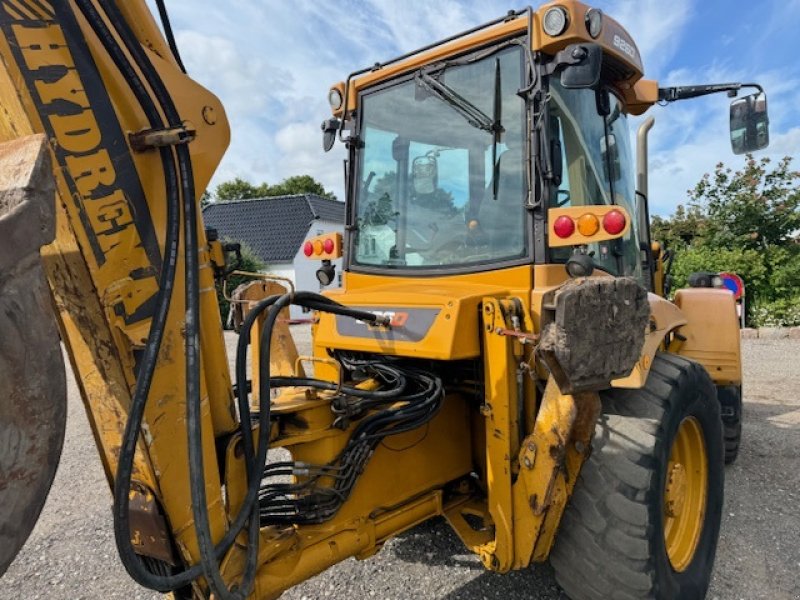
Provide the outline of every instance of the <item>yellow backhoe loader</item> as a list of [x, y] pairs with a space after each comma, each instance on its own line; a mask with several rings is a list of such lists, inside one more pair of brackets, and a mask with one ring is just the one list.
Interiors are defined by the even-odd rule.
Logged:
[[[708, 287], [680, 290], [668, 301], [668, 255], [649, 235], [645, 121], [634, 156], [627, 121], [657, 103], [754, 88], [730, 108], [733, 150], [752, 151], [768, 144], [766, 97], [759, 85], [738, 83], [664, 88], [645, 78], [637, 44], [613, 18], [574, 0], [564, 0], [518, 11], [415, 51], [351, 74], [329, 91], [332, 116], [323, 123], [323, 147], [343, 142], [347, 149], [345, 234], [324, 234], [303, 248], [310, 260], [318, 260], [320, 285], [335, 281], [332, 260], [344, 257], [342, 287], [321, 293], [301, 291], [270, 295], [273, 285], [256, 286], [246, 295], [233, 374], [229, 372], [214, 284], [236, 268], [231, 248], [204, 229], [197, 204], [229, 142], [229, 129], [220, 100], [185, 74], [161, 0], [164, 35], [142, 0], [0, 0], [0, 575], [6, 570], [35, 523], [58, 462], [65, 424], [64, 371], [59, 338], [69, 356], [113, 495], [114, 536], [123, 565], [136, 582], [179, 598], [271, 598], [347, 557], [368, 558], [388, 539], [433, 517], [442, 515], [486, 568], [501, 573], [549, 560], [564, 591], [572, 598], [702, 598], [710, 581], [720, 525], [726, 445], [732, 460], [740, 424], [741, 356], [733, 296]], [[313, 357], [298, 358], [287, 334], [272, 335], [290, 303], [313, 310]]]

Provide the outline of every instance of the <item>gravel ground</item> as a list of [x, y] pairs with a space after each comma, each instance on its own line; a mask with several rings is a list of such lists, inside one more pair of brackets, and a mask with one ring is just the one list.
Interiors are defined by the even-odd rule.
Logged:
[[[787, 340], [745, 340], [745, 418], [743, 446], [737, 463], [726, 469], [726, 504], [710, 599], [800, 599], [800, 364], [800, 342]], [[66, 442], [57, 477], [40, 520], [25, 547], [0, 582], [0, 597], [64, 599], [160, 598], [130, 581], [115, 552], [110, 511], [111, 497], [74, 382], [70, 380], [69, 413]], [[475, 558], [467, 552], [442, 520], [434, 520], [392, 541], [375, 557], [362, 563], [351, 558], [284, 594], [286, 600], [329, 598], [404, 600], [442, 598], [454, 600], [562, 598], [549, 566], [544, 565], [503, 576], [485, 572]], [[302, 346], [308, 344], [308, 327], [297, 326], [292, 329]]]

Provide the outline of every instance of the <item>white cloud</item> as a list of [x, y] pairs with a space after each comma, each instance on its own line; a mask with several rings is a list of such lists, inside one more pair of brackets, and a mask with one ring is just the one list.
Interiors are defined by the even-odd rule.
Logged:
[[613, 0], [600, 4], [607, 14], [616, 20], [630, 33], [637, 45], [642, 56], [647, 78], [658, 78], [675, 53], [683, 39], [683, 33], [692, 13], [691, 0], [675, 0], [668, 2], [661, 0]]
[[[319, 123], [330, 115], [325, 96], [331, 84], [345, 78], [348, 73], [440, 39], [504, 14], [510, 5], [504, 0], [436, 0], [341, 0], [335, 4], [316, 0], [281, 2], [170, 0], [169, 5], [180, 48], [190, 75], [218, 95], [226, 108], [232, 131], [232, 143], [211, 185], [236, 176], [273, 183], [291, 175], [309, 173], [343, 198], [342, 160], [344, 153], [340, 143], [327, 155], [322, 150]], [[800, 148], [796, 108], [800, 103], [800, 72], [770, 66], [773, 70], [741, 68], [739, 55], [745, 48], [741, 39], [700, 67], [681, 69], [672, 66], [677, 53], [692, 40], [684, 39], [698, 0], [598, 0], [597, 5], [627, 28], [638, 44], [648, 76], [670, 85], [757, 79], [769, 93], [773, 145], [769, 152], [779, 156]], [[727, 103], [723, 95], [652, 109], [658, 121], [651, 135], [651, 198], [655, 213], [668, 213], [687, 198], [685, 192], [720, 160], [736, 165], [728, 143]], [[771, 26], [780, 27], [780, 14], [771, 16]], [[798, 10], [800, 0], [793, 0], [785, 10]]]

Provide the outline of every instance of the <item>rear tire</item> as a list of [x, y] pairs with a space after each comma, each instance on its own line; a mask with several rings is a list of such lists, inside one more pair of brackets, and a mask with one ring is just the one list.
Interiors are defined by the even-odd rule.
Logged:
[[741, 386], [717, 386], [717, 394], [721, 409], [721, 416], [724, 435], [725, 465], [732, 464], [737, 458], [741, 441], [742, 429], [743, 410]]
[[[596, 427], [592, 454], [583, 467], [570, 502], [566, 508], [550, 559], [558, 582], [573, 600], [617, 598], [621, 599], [660, 598], [695, 599], [705, 596], [711, 577], [719, 532], [723, 498], [723, 439], [719, 405], [713, 384], [704, 368], [698, 364], [676, 355], [660, 354], [654, 360], [646, 386], [638, 390], [612, 389], [602, 393], [603, 409]], [[701, 450], [688, 456], [685, 492], [686, 504], [679, 510], [670, 504], [673, 517], [666, 517], [665, 499], [681, 495], [667, 489], [668, 475], [675, 472], [675, 449], [683, 448], [687, 429], [694, 431]], [[688, 507], [685, 518], [694, 523], [694, 535], [689, 537], [689, 551], [681, 557], [673, 541], [669, 555], [665, 538], [665, 524]], [[692, 465], [704, 466], [703, 486], [693, 483]], [[692, 486], [703, 490], [704, 506], [690, 502]]]

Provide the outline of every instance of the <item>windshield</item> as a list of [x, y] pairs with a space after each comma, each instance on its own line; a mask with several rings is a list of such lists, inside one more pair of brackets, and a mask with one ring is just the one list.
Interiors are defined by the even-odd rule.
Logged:
[[[561, 207], [605, 204], [622, 205], [628, 212], [632, 221], [631, 229], [622, 239], [590, 244], [587, 250], [592, 254], [597, 267], [613, 274], [627, 275], [642, 278], [641, 263], [637, 229], [634, 164], [627, 121], [622, 103], [608, 91], [597, 92], [587, 89], [564, 89], [556, 79], [550, 79], [548, 110], [550, 139], [558, 141], [554, 146], [553, 161], [561, 160], [562, 175], [550, 207]], [[572, 248], [551, 249], [551, 261], [564, 263], [572, 253]], [[598, 107], [604, 105], [607, 110], [600, 111]]]
[[411, 79], [361, 96], [361, 138], [364, 144], [358, 161], [353, 264], [387, 268], [444, 268], [522, 259], [527, 256], [524, 201], [527, 193], [526, 161], [523, 130], [525, 102], [516, 94], [521, 86], [522, 56], [518, 45], [511, 45], [497, 51], [480, 53], [447, 65], [426, 68]]

